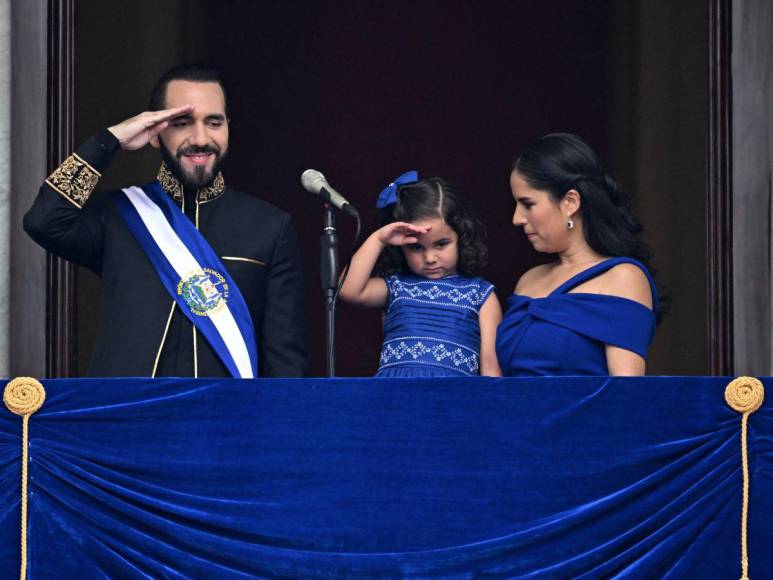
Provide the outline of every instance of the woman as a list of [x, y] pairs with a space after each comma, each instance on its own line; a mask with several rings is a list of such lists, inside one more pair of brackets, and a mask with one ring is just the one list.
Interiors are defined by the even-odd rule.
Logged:
[[574, 375], [644, 375], [647, 352], [654, 333], [658, 303], [656, 287], [647, 269], [648, 251], [637, 235], [642, 229], [629, 210], [626, 196], [615, 182], [604, 172], [596, 155], [581, 138], [570, 134], [549, 134], [527, 147], [514, 162], [510, 178], [512, 194], [516, 202], [513, 224], [522, 227], [536, 251], [557, 254], [557, 260], [528, 270], [518, 281], [497, 334], [497, 356], [505, 376]]

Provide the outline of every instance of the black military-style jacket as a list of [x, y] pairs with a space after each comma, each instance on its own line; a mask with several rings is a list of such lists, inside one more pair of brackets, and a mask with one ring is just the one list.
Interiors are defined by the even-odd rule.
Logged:
[[[52, 173], [41, 187], [33, 205], [24, 218], [24, 228], [34, 240], [49, 251], [96, 272], [102, 279], [100, 315], [96, 343], [89, 367], [90, 376], [192, 376], [207, 377], [230, 376], [210, 345], [180, 310], [159, 279], [146, 254], [126, 226], [114, 204], [111, 192], [93, 192], [103, 170], [109, 165], [120, 144], [109, 131], [104, 130], [84, 144]], [[174, 176], [163, 165], [157, 178], [207, 240], [223, 262], [247, 303], [257, 333], [260, 376], [285, 377], [303, 376], [307, 368], [307, 338], [302, 277], [296, 236], [288, 214], [264, 201], [226, 186], [220, 173], [210, 186], [195, 192], [184, 191]]]

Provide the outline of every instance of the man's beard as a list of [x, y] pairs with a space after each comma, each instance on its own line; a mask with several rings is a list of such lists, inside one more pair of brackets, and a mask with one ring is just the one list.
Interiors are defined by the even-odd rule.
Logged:
[[[185, 188], [191, 190], [198, 190], [206, 187], [212, 184], [228, 154], [221, 154], [221, 150], [214, 146], [209, 145], [201, 147], [197, 146], [190, 146], [178, 149], [175, 156], [160, 140], [160, 147], [163, 159], [167, 167], [183, 186]], [[185, 171], [182, 165], [181, 160], [182, 156], [197, 153], [210, 153], [214, 155], [214, 163], [211, 170], [204, 165], [194, 167], [192, 171]]]

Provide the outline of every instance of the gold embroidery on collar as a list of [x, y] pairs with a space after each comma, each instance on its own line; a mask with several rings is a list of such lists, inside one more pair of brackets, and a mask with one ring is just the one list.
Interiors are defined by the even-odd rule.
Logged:
[[163, 162], [157, 176], [157, 180], [165, 191], [177, 202], [182, 202], [182, 189], [181, 185], [177, 179]]
[[[163, 162], [156, 178], [163, 188], [175, 201], [182, 202], [182, 186], [178, 180]], [[220, 171], [213, 180], [212, 184], [199, 190], [197, 194], [197, 199], [201, 204], [217, 198], [224, 192], [225, 186], [224, 179]]]
[[201, 189], [198, 193], [197, 198], [200, 203], [204, 203], [217, 198], [224, 192], [225, 186], [224, 179], [221, 172], [218, 172], [210, 186]]
[[45, 180], [47, 184], [79, 208], [83, 206], [95, 188], [101, 176], [99, 172], [76, 154], [72, 154]]

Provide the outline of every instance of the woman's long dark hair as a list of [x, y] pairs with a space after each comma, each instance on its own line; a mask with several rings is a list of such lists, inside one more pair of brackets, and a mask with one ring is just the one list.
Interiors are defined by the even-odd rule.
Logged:
[[571, 188], [579, 192], [581, 200], [580, 210], [585, 238], [594, 251], [605, 256], [621, 256], [632, 257], [647, 265], [651, 254], [648, 248], [638, 237], [642, 227], [631, 211], [628, 197], [614, 180], [606, 174], [597, 156], [586, 142], [576, 135], [563, 133], [553, 133], [545, 136], [526, 147], [514, 162], [512, 169], [518, 172], [532, 188], [549, 192], [555, 202], [559, 202]]
[[[461, 195], [450, 185], [441, 178], [435, 177], [400, 186], [397, 192], [397, 202], [386, 207], [382, 212], [382, 220], [384, 224], [396, 221], [411, 222], [440, 217], [458, 234], [458, 252], [457, 273], [467, 276], [475, 275], [487, 264], [487, 249], [483, 240], [483, 226], [471, 213]], [[375, 270], [383, 274], [410, 272], [402, 251], [399, 247], [390, 246], [383, 250]]]
[[[532, 188], [548, 192], [557, 204], [571, 188], [579, 192], [581, 200], [580, 211], [585, 239], [594, 251], [604, 256], [621, 256], [633, 258], [644, 264], [653, 276], [655, 272], [650, 265], [651, 252], [646, 244], [638, 238], [643, 228], [631, 211], [629, 198], [617, 183], [604, 170], [597, 156], [588, 144], [577, 135], [565, 133], [555, 133], [546, 135], [525, 148], [513, 163], [512, 169], [518, 172]], [[663, 302], [668, 299], [661, 293], [661, 312]]]

